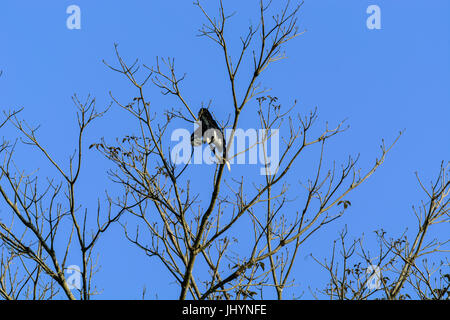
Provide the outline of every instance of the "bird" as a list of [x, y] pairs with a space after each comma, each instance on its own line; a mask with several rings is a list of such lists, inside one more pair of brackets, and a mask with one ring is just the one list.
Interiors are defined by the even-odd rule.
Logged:
[[203, 143], [207, 143], [211, 148], [215, 155], [219, 161], [224, 160], [229, 170], [231, 170], [229, 162], [226, 159], [226, 144], [223, 132], [222, 131], [207, 108], [201, 108], [198, 113], [198, 118], [200, 125], [191, 135], [191, 144], [193, 147], [202, 145]]

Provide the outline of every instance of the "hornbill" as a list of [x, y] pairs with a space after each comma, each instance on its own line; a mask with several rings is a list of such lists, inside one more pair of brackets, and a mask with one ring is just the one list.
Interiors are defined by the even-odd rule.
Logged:
[[229, 162], [226, 159], [226, 145], [225, 138], [223, 133], [209, 111], [205, 108], [201, 108], [198, 114], [198, 118], [200, 125], [191, 135], [191, 146], [199, 146], [206, 142], [211, 148], [220, 163], [224, 160], [229, 170], [231, 170]]

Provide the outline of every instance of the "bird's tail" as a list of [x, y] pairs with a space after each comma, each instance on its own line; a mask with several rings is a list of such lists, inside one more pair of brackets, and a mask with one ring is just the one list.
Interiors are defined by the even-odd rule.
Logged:
[[224, 159], [225, 163], [226, 164], [229, 171], [231, 171], [231, 167], [229, 161], [226, 159]]
[[225, 163], [229, 171], [231, 171], [231, 169], [230, 162], [225, 157], [221, 157], [216, 154], [217, 160], [218, 158], [219, 163]]
[[231, 171], [231, 168], [230, 163], [226, 157], [219, 156], [215, 151], [214, 154], [216, 157], [219, 163], [225, 163], [229, 171]]

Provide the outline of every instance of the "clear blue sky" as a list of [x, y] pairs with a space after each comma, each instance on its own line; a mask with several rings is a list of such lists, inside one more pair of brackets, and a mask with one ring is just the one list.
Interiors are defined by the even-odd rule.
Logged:
[[[415, 228], [415, 220], [410, 208], [424, 197], [416, 184], [415, 170], [427, 181], [436, 178], [441, 160], [450, 160], [450, 1], [364, 0], [341, 1], [333, 0], [306, 0], [299, 16], [299, 26], [308, 32], [288, 44], [286, 51], [289, 58], [273, 65], [263, 79], [264, 84], [287, 105], [295, 99], [299, 101], [298, 112], [305, 112], [317, 106], [319, 111], [319, 126], [328, 121], [334, 125], [346, 117], [351, 128], [341, 136], [329, 150], [329, 158], [344, 161], [348, 154], [361, 154], [360, 167], [368, 169], [378, 154], [381, 138], [391, 143], [401, 129], [407, 129], [381, 168], [348, 198], [353, 203], [343, 218], [319, 232], [306, 243], [298, 258], [294, 276], [300, 285], [288, 292], [297, 296], [304, 292], [308, 298], [308, 285], [315, 287], [322, 284], [324, 275], [308, 255], [327, 256], [338, 231], [347, 223], [351, 236], [365, 235], [373, 238], [372, 231], [382, 227], [393, 236], [399, 236], [406, 227]], [[227, 116], [231, 103], [221, 53], [210, 40], [197, 37], [197, 31], [204, 21], [198, 9], [189, 1], [117, 1], [103, 0], [43, 1], [3, 0], [0, 4], [0, 69], [4, 71], [0, 81], [0, 110], [24, 107], [23, 117], [33, 124], [42, 124], [38, 136], [60, 162], [66, 161], [75, 148], [76, 122], [70, 97], [76, 92], [80, 97], [95, 96], [99, 107], [110, 103], [109, 90], [121, 97], [130, 97], [130, 88], [124, 79], [107, 68], [101, 60], [114, 61], [114, 43], [118, 43], [123, 57], [152, 65], [156, 55], [176, 57], [178, 72], [188, 74], [182, 89], [190, 103], [195, 106], [213, 99], [216, 116]], [[99, 298], [139, 298], [143, 285], [147, 288], [147, 298], [177, 298], [177, 286], [169, 281], [160, 265], [150, 260], [124, 240], [121, 228], [117, 225], [102, 238], [98, 246], [100, 270], [94, 283], [103, 290]], [[95, 208], [96, 196], [110, 186], [105, 174], [108, 165], [97, 152], [89, 152], [86, 157], [79, 197]], [[115, 106], [112, 111], [89, 130], [86, 137], [86, 145], [104, 136], [111, 139], [135, 131], [123, 118], [123, 114]], [[234, 1], [226, 1], [227, 11], [237, 11], [228, 34], [229, 39], [236, 39], [246, 31], [250, 20], [256, 22], [258, 1]], [[28, 169], [41, 168], [40, 175], [53, 174], [45, 169], [45, 164], [26, 148], [18, 150], [18, 162]], [[81, 30], [67, 30], [66, 25], [66, 9], [71, 3], [81, 7]], [[372, 4], [380, 5], [382, 30], [366, 29], [366, 8]], [[172, 100], [157, 94], [157, 90], [150, 90], [152, 105], [181, 107]], [[9, 126], [0, 135], [12, 139], [18, 135]], [[236, 178], [245, 173], [245, 167], [238, 167], [232, 171]], [[293, 185], [298, 184], [297, 175], [291, 175], [289, 182]], [[448, 226], [439, 232], [449, 235]]]

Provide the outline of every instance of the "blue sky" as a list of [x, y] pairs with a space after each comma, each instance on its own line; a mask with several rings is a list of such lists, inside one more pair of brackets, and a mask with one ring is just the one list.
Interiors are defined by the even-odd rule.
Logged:
[[[396, 237], [408, 226], [415, 227], [411, 206], [423, 198], [414, 174], [417, 170], [426, 182], [436, 177], [441, 160], [450, 160], [450, 18], [450, 2], [446, 0], [418, 1], [357, 0], [347, 1], [325, 0], [307, 0], [299, 13], [299, 28], [308, 31], [285, 46], [288, 59], [273, 64], [262, 78], [263, 83], [286, 106], [298, 99], [298, 112], [306, 112], [317, 106], [319, 113], [319, 127], [325, 123], [336, 124], [347, 117], [350, 128], [329, 147], [329, 158], [342, 162], [350, 154], [361, 154], [360, 167], [368, 169], [378, 154], [381, 138], [392, 143], [400, 130], [406, 129], [405, 133], [388, 156], [384, 165], [364, 184], [349, 196], [352, 205], [343, 218], [319, 232], [306, 243], [298, 259], [294, 276], [300, 285], [288, 293], [298, 296], [303, 291], [308, 298], [308, 285], [314, 287], [322, 285], [324, 275], [308, 255], [327, 256], [338, 231], [346, 224], [352, 237], [364, 233], [370, 238], [374, 230], [383, 228]], [[199, 106], [212, 99], [217, 117], [226, 117], [232, 106], [221, 52], [210, 40], [196, 36], [204, 21], [198, 9], [189, 1], [44, 1], [3, 0], [0, 4], [0, 71], [0, 110], [25, 107], [21, 116], [33, 124], [40, 124], [39, 137], [59, 162], [66, 162], [75, 147], [76, 123], [70, 97], [75, 93], [83, 99], [89, 94], [96, 97], [98, 107], [110, 104], [109, 90], [121, 98], [131, 98], [132, 91], [125, 80], [107, 68], [101, 61], [114, 62], [114, 43], [118, 43], [122, 55], [131, 61], [137, 58], [149, 65], [154, 63], [155, 56], [175, 57], [179, 73], [188, 73], [182, 89], [191, 105]], [[100, 270], [94, 283], [103, 290], [99, 298], [139, 298], [143, 285], [147, 288], [147, 298], [177, 298], [178, 291], [159, 264], [150, 260], [124, 240], [121, 228], [117, 225], [108, 232], [98, 245]], [[96, 204], [96, 196], [111, 187], [105, 173], [109, 165], [96, 152], [88, 152], [86, 156], [79, 197], [85, 199], [87, 206]], [[97, 141], [101, 137], [112, 138], [127, 134], [135, 130], [116, 106], [87, 132], [86, 145]], [[256, 22], [259, 1], [233, 1], [226, 1], [226, 9], [237, 13], [228, 32], [229, 39], [234, 42], [245, 32], [250, 21]], [[27, 169], [41, 168], [40, 175], [51, 175], [44, 162], [28, 149], [18, 149], [17, 162]], [[382, 30], [370, 30], [366, 28], [367, 8], [372, 3], [381, 7]], [[73, 3], [81, 7], [81, 30], [66, 29], [66, 8]], [[149, 88], [152, 104], [164, 107], [181, 107], [175, 100], [159, 95], [157, 90]], [[2, 129], [2, 136], [12, 139], [18, 135], [10, 128]], [[236, 177], [246, 173], [244, 166], [232, 170]], [[288, 182], [295, 186], [298, 175], [291, 175]], [[448, 236], [447, 227], [438, 231]]]

